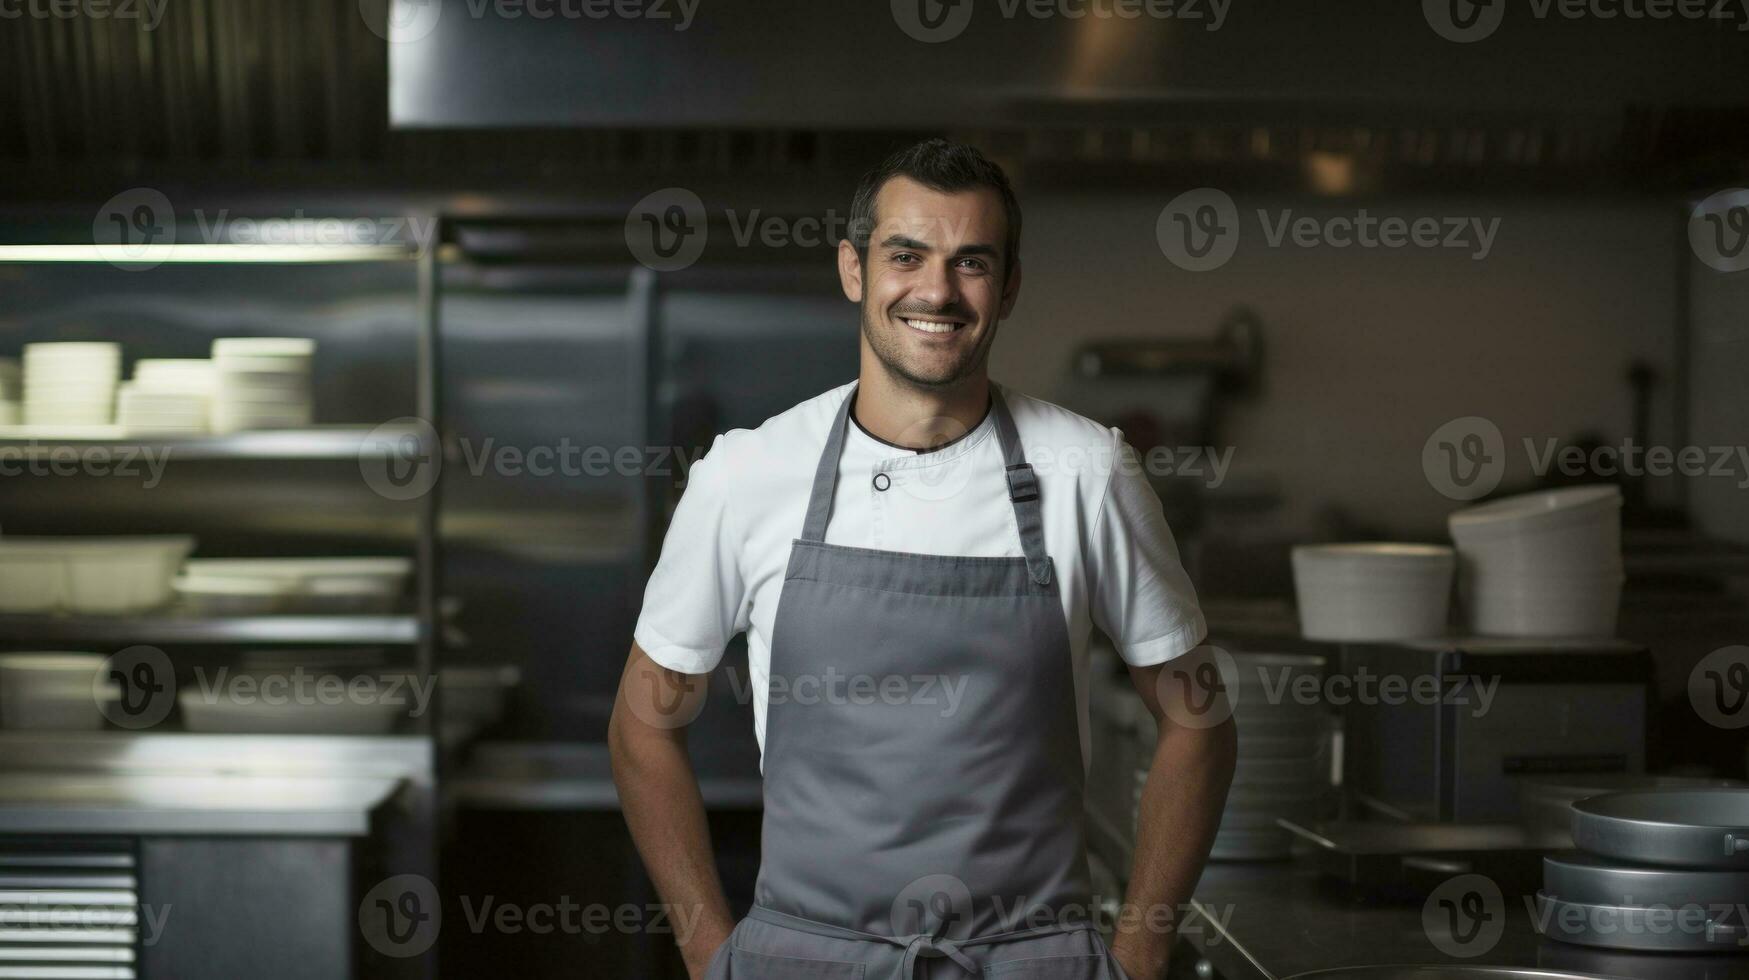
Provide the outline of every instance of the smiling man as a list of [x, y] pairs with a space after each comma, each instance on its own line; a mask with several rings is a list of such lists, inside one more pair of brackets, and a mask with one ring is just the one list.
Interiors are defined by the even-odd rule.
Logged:
[[[1159, 977], [1168, 962], [1174, 915], [1188, 900], [1219, 820], [1236, 753], [1233, 722], [1194, 724], [1206, 695], [1172, 679], [1197, 658], [1206, 628], [1157, 499], [1120, 432], [988, 380], [986, 358], [1021, 288], [1020, 209], [1003, 171], [970, 147], [933, 139], [902, 150], [863, 179], [837, 259], [844, 295], [861, 308], [859, 377], [749, 429], [724, 433], [692, 470], [647, 588], [610, 729], [615, 775], [631, 834], [664, 901], [699, 924], [679, 941], [692, 978], [966, 978], [998, 964], [1003, 976], [1082, 980]], [[1088, 763], [1088, 644], [1093, 625], [1112, 638], [1160, 732], [1144, 794], [1126, 908], [1109, 949], [1095, 927], [1082, 812]], [[716, 876], [704, 812], [684, 733], [729, 638], [745, 630], [765, 788], [762, 860], [752, 911], [735, 923]]]

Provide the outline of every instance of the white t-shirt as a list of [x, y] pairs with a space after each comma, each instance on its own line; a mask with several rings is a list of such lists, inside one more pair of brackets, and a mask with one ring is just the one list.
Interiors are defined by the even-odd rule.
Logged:
[[[854, 386], [848, 383], [805, 401], [750, 430], [736, 429], [719, 436], [692, 466], [646, 591], [633, 638], [654, 661], [671, 670], [693, 674], [712, 671], [733, 635], [746, 630], [756, 737], [763, 750], [772, 631], [792, 543], [801, 533], [816, 466], [837, 411]], [[1086, 685], [1090, 626], [1099, 625], [1130, 665], [1154, 665], [1179, 656], [1201, 643], [1207, 629], [1157, 496], [1120, 431], [998, 384], [1010, 410], [1023, 450], [1039, 481], [1045, 543], [1056, 569], [1070, 640], [1084, 763], [1091, 759]], [[917, 553], [1019, 557], [1022, 551], [992, 412], [973, 429], [946, 446], [925, 453], [889, 445], [849, 423], [826, 540], [830, 544]]]

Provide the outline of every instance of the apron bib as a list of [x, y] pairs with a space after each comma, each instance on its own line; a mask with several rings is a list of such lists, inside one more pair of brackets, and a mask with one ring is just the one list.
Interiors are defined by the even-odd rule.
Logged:
[[1052, 561], [1045, 551], [1038, 487], [1000, 390], [991, 385], [992, 408], [1023, 557], [940, 556], [825, 544], [851, 399], [841, 405], [818, 463], [802, 534], [794, 542], [775, 619], [765, 745], [762, 859], [753, 909], [717, 955], [711, 978], [810, 978], [1051, 977], [1057, 980], [1103, 980], [1121, 975], [1092, 924], [1083, 819], [1084, 780], [1068, 633]]

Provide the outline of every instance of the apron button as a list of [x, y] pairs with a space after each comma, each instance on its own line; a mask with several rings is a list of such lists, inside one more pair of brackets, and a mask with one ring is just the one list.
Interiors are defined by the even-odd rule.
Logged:
[[889, 487], [891, 483], [890, 477], [885, 473], [877, 473], [873, 479], [873, 485], [876, 491], [886, 491]]

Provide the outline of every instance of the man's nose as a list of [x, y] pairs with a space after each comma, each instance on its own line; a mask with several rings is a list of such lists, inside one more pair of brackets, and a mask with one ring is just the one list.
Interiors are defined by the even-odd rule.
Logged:
[[938, 309], [946, 308], [958, 300], [957, 284], [946, 261], [937, 263], [930, 263], [915, 285], [913, 292], [914, 297]]

